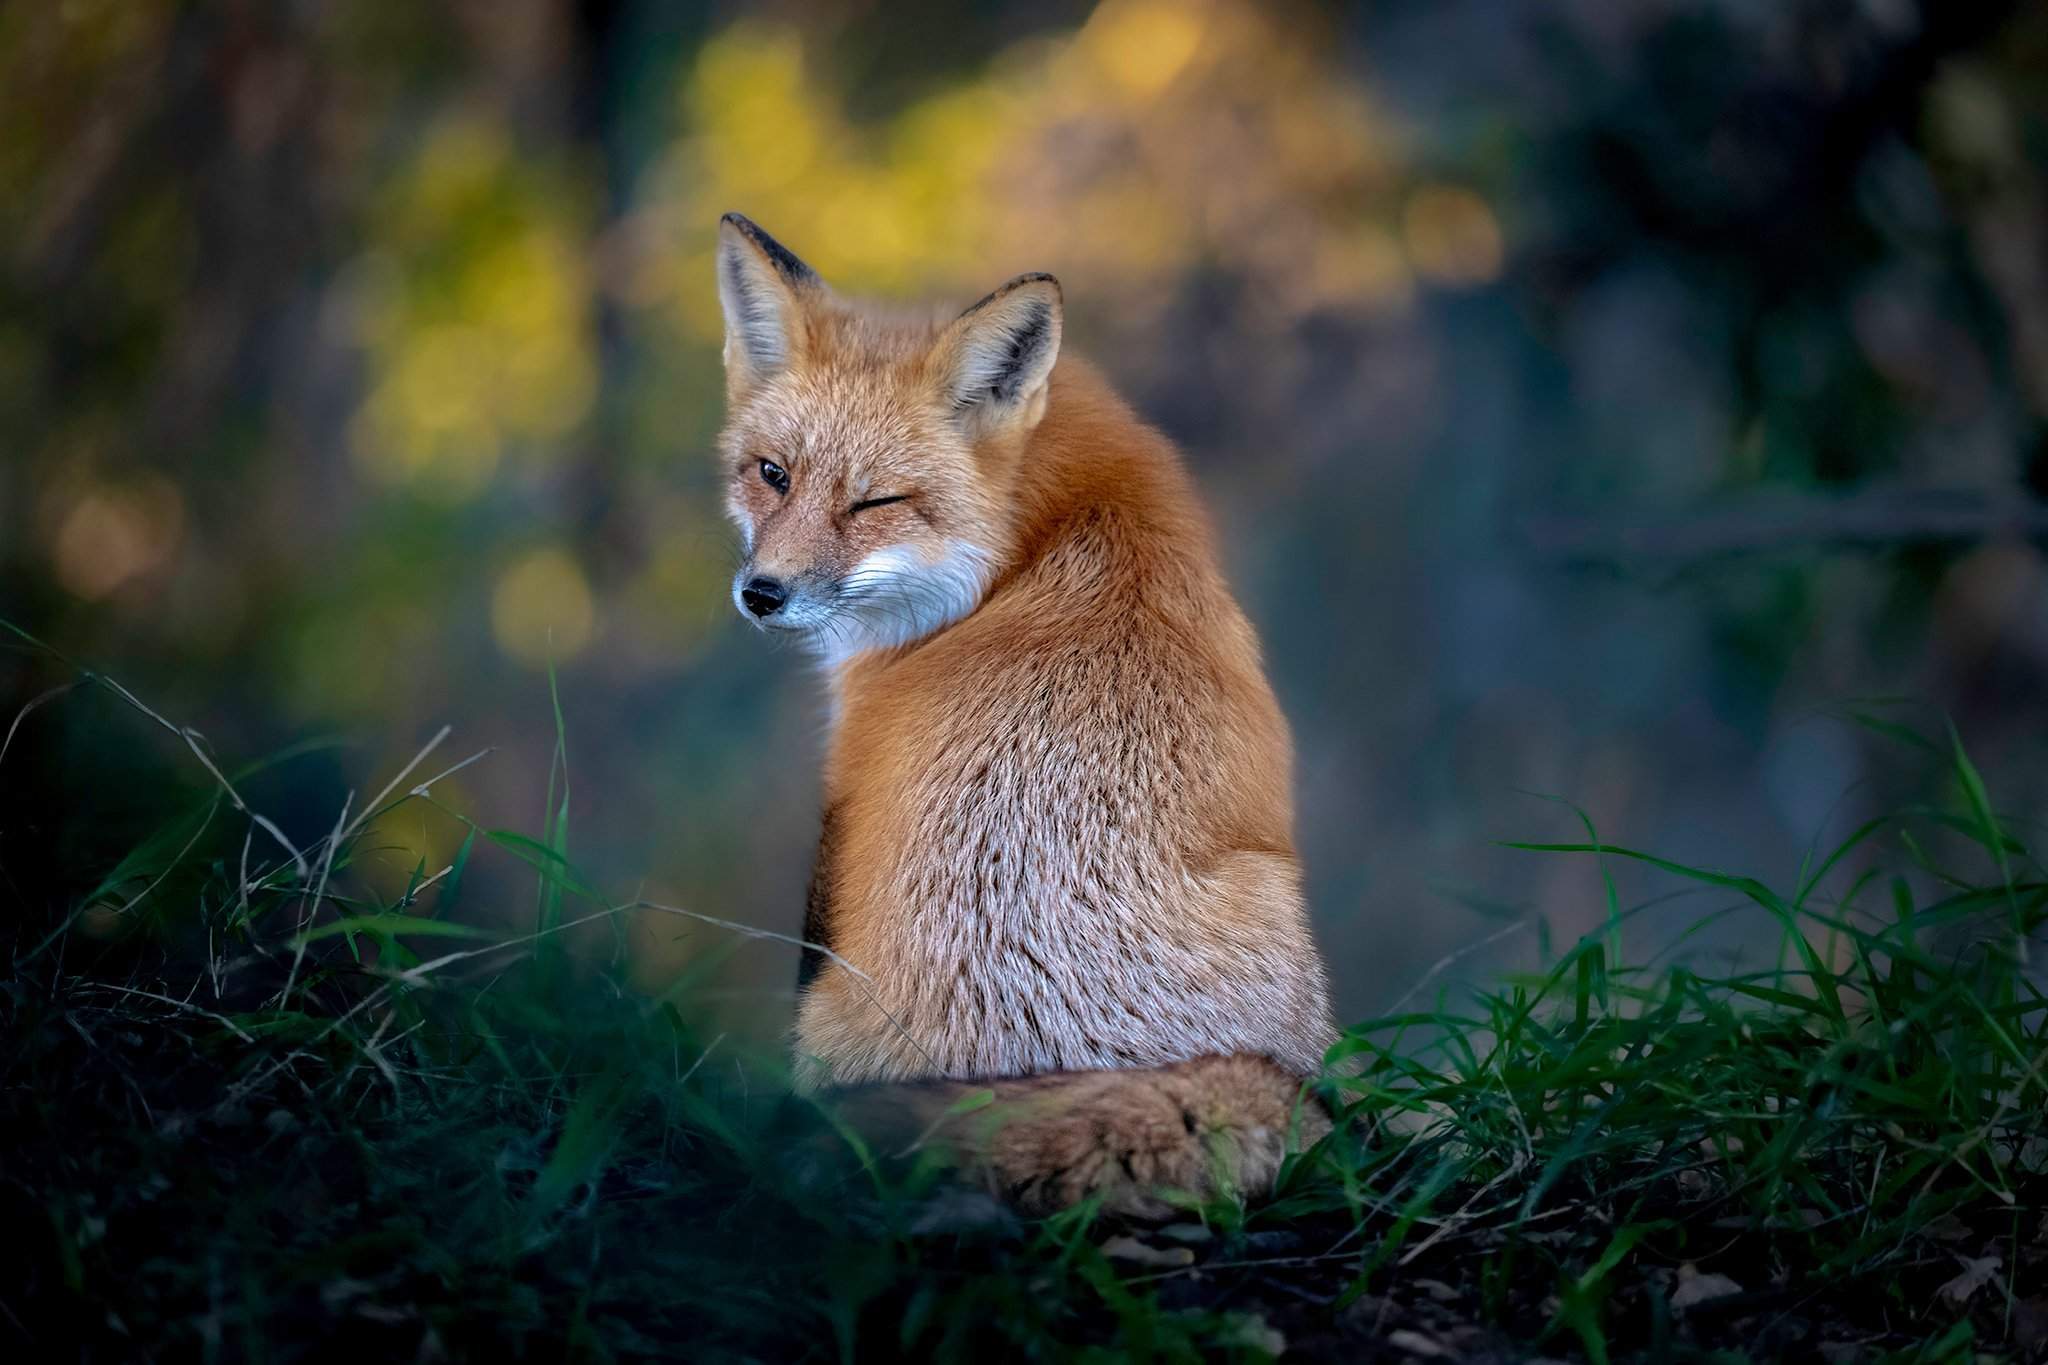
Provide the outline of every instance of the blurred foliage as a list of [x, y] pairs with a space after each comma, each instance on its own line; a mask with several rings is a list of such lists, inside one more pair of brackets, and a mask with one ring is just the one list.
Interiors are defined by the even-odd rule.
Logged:
[[[463, 775], [483, 806], [532, 800], [553, 752], [543, 669], [560, 664], [594, 862], [758, 923], [792, 926], [813, 823], [814, 680], [733, 627], [726, 541], [703, 455], [719, 419], [718, 318], [709, 260], [717, 214], [743, 208], [848, 290], [965, 301], [1018, 270], [1053, 269], [1067, 285], [1071, 337], [1190, 449], [1303, 744], [1304, 846], [1348, 1001], [1368, 1001], [1475, 928], [1452, 906], [1409, 948], [1352, 971], [1380, 909], [1495, 873], [1481, 840], [1526, 825], [1515, 787], [1568, 790], [1643, 842], [1730, 863], [1793, 858], [1846, 790], [1878, 776], [1859, 746], [1802, 725], [1818, 701], [1908, 691], [1966, 714], [2022, 811], [2048, 803], [2038, 699], [2048, 678], [2048, 586], [2037, 497], [2048, 488], [2048, 18], [2027, 6], [1875, 0], [1396, 3], [1355, 10], [1232, 0], [679, 7], [642, 1], [303, 5], [67, 0], [0, 11], [0, 608], [78, 656], [119, 668], [242, 752], [336, 727], [377, 751], [412, 748], [443, 721], [502, 751]], [[119, 767], [61, 705], [24, 729], [8, 777], [32, 787], [68, 765]], [[302, 797], [307, 828], [321, 828], [369, 760], [345, 754]], [[452, 849], [451, 830], [389, 829], [395, 869]], [[30, 661], [0, 655], [0, 702], [45, 683]], [[1563, 880], [1517, 887], [1531, 909], [1577, 904]], [[645, 931], [651, 975], [694, 949]], [[0, 843], [18, 886], [39, 876], [21, 844]], [[0, 794], [0, 842], [25, 827]]]

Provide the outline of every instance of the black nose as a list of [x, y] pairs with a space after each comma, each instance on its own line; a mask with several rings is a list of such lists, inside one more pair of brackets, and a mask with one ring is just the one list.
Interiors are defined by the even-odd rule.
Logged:
[[787, 601], [787, 592], [783, 585], [776, 581], [765, 577], [756, 577], [749, 580], [742, 589], [741, 596], [746, 608], [758, 617], [766, 617], [780, 609]]

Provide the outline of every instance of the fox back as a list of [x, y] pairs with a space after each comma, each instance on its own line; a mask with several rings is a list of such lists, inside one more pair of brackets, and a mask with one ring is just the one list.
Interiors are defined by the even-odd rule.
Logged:
[[720, 227], [719, 283], [727, 321], [728, 424], [720, 440], [729, 509], [746, 549], [732, 592], [744, 618], [812, 646], [826, 669], [833, 716], [795, 1040], [800, 1082], [812, 1086], [1154, 1068], [1216, 1054], [1266, 1057], [1290, 1077], [1312, 1073], [1332, 1035], [1323, 967], [1309, 931], [1292, 837], [1291, 744], [1250, 628], [1228, 591], [1191, 482], [1169, 441], [1137, 420], [1091, 368], [1061, 355], [1062, 297], [1052, 276], [1022, 275], [958, 315], [880, 310], [846, 301], [752, 223], [730, 214]]

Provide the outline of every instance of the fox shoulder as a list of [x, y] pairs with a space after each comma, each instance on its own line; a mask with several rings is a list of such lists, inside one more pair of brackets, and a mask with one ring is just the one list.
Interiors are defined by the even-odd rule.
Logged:
[[[830, 1102], [843, 1120], [891, 1155], [936, 1149], [995, 1194], [1029, 1213], [1048, 1213], [1100, 1195], [1106, 1211], [1153, 1219], [1174, 1211], [1161, 1192], [1257, 1199], [1271, 1194], [1287, 1153], [1310, 1147], [1331, 1131], [1330, 1117], [1297, 1076], [1262, 1055], [1209, 1055], [1160, 1067], [1068, 1072], [986, 1081], [946, 1081], [872, 1085], [839, 1092]], [[973, 1103], [992, 1090], [993, 1102]]]

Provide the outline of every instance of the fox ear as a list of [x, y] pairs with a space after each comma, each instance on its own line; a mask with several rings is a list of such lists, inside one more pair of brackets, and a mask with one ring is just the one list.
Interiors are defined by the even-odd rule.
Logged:
[[801, 343], [800, 310], [807, 294], [824, 289], [820, 278], [792, 253], [741, 213], [727, 213], [721, 218], [717, 263], [718, 283], [725, 324], [724, 358], [730, 387], [738, 390], [773, 376], [791, 363]]
[[1047, 273], [1021, 274], [965, 311], [944, 333], [938, 347], [944, 393], [961, 419], [983, 427], [1002, 426], [1021, 420], [1028, 430], [1042, 416], [1048, 379], [1057, 356], [1062, 332], [1062, 293], [1058, 281]]

